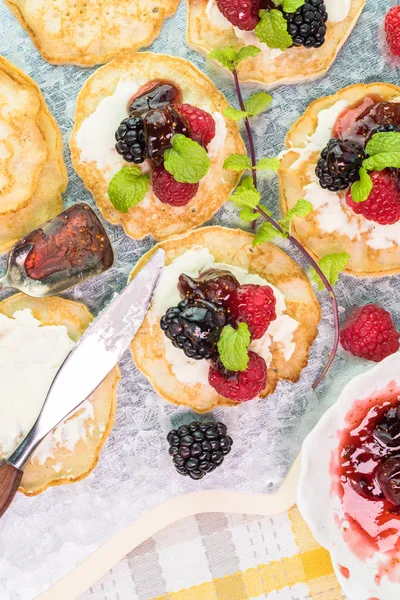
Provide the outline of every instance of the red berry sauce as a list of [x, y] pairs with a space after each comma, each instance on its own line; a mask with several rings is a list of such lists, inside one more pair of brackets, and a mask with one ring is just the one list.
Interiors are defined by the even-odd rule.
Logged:
[[99, 274], [113, 265], [113, 251], [107, 235], [97, 216], [87, 204], [79, 203], [70, 207], [38, 229], [25, 236], [15, 247], [13, 251], [22, 251], [25, 246], [33, 245], [25, 261], [25, 272], [31, 279], [44, 281], [51, 276], [57, 274], [72, 278], [86, 278], [88, 271], [92, 275]]
[[364, 146], [369, 139], [371, 133], [381, 126], [393, 125], [400, 126], [400, 103], [383, 101], [383, 98], [377, 95], [371, 95], [364, 98], [352, 106], [345, 109], [337, 119], [333, 132], [333, 137], [358, 143]]
[[390, 579], [398, 578], [393, 567], [398, 563], [400, 556], [400, 500], [396, 506], [396, 493], [400, 499], [400, 479], [390, 478], [393, 474], [386, 466], [388, 461], [395, 461], [400, 471], [400, 386], [393, 381], [385, 389], [370, 397], [357, 401], [346, 417], [346, 427], [338, 432], [339, 444], [331, 459], [332, 493], [338, 496], [341, 502], [341, 516], [335, 517], [347, 544], [354, 554], [361, 560], [367, 560], [377, 552], [384, 554], [387, 559], [380, 566], [376, 581], [378, 585], [383, 575], [387, 575]]

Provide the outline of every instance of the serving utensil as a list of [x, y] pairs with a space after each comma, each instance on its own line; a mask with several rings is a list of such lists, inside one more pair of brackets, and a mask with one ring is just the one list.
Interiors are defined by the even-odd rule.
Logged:
[[0, 288], [12, 288], [34, 297], [42, 297], [54, 295], [105, 271], [112, 266], [114, 259], [111, 243], [100, 220], [88, 204], [81, 202], [73, 205], [35, 230], [31, 232], [16, 243], [9, 254], [7, 272], [0, 280]]
[[74, 412], [93, 392], [117, 363], [138, 330], [148, 309], [164, 265], [164, 251], [159, 249], [119, 295], [97, 318], [89, 327], [67, 357], [55, 376], [38, 419], [31, 430], [7, 460], [0, 461], [0, 517], [4, 514], [15, 496], [22, 478], [24, 466], [35, 449], [49, 432], [59, 423]]

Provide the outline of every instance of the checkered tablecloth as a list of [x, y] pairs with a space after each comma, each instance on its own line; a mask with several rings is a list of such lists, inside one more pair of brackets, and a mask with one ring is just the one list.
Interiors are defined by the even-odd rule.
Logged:
[[329, 554], [316, 543], [296, 508], [289, 512], [272, 518], [242, 515], [216, 514], [202, 514], [184, 519], [165, 529], [139, 546], [109, 572], [106, 576], [83, 595], [80, 600], [315, 600], [344, 600], [334, 574]]

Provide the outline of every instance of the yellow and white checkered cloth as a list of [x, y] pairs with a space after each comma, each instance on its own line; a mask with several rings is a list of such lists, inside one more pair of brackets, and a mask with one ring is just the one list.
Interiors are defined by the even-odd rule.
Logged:
[[316, 543], [297, 509], [293, 508], [289, 512], [272, 518], [241, 515], [217, 514], [203, 514], [187, 518], [167, 528], [134, 550], [99, 582], [82, 596], [81, 600], [308, 600], [344, 600], [333, 570], [329, 554]]

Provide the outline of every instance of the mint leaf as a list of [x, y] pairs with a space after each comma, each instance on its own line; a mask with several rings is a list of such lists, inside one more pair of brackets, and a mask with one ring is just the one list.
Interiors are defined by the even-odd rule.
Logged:
[[248, 46], [243, 47], [238, 51], [237, 56], [235, 63], [235, 66], [238, 66], [239, 63], [247, 59], [255, 56], [261, 52], [261, 49], [255, 46], [251, 45], [246, 45]]
[[283, 238], [287, 237], [277, 229], [269, 222], [264, 222], [260, 227], [252, 243], [253, 247], [255, 247], [264, 243], [273, 241], [277, 237]]
[[255, 116], [259, 114], [267, 108], [271, 104], [272, 100], [272, 96], [264, 92], [258, 92], [249, 97], [244, 103], [246, 111], [248, 112], [249, 116]]
[[205, 149], [200, 144], [181, 134], [176, 134], [171, 139], [172, 148], [165, 151], [164, 158], [164, 166], [167, 171], [172, 174], [175, 180], [182, 183], [198, 183], [208, 172], [210, 165], [210, 160]]
[[252, 190], [257, 191], [254, 185], [254, 182], [252, 176], [246, 176], [241, 180], [239, 185], [236, 189], [234, 193], [241, 193], [248, 190]]
[[[324, 256], [318, 263], [318, 265], [332, 287], [335, 285], [339, 278], [339, 274], [346, 266], [350, 257], [349, 253], [344, 252], [340, 253], [330, 254]], [[320, 277], [316, 271], [312, 268], [311, 275], [314, 282], [318, 285], [318, 289], [321, 290], [326, 289]]]
[[290, 234], [291, 230], [291, 225], [293, 217], [303, 218], [313, 211], [313, 205], [307, 200], [302, 199], [298, 200], [294, 207], [290, 209], [287, 213], [284, 218], [278, 221], [284, 232]]
[[140, 168], [133, 166], [122, 168], [110, 181], [108, 189], [108, 195], [113, 206], [121, 213], [127, 213], [129, 209], [134, 207], [143, 200], [148, 190], [150, 176], [142, 174]]
[[217, 49], [215, 49], [208, 54], [207, 57], [208, 59], [212, 59], [217, 61], [224, 67], [232, 71], [235, 67], [235, 62], [237, 58], [237, 49], [233, 46], [228, 46]]
[[351, 195], [354, 202], [359, 203], [364, 201], [368, 198], [371, 191], [373, 187], [373, 183], [371, 178], [367, 171], [363, 166], [359, 172], [360, 180], [353, 183], [351, 187]]
[[288, 13], [295, 13], [297, 9], [304, 5], [305, 4], [305, 0], [273, 0], [274, 4], [277, 6], [282, 6], [283, 11], [287, 12]]
[[257, 220], [259, 216], [260, 216], [258, 212], [253, 212], [252, 208], [244, 207], [240, 212], [240, 217], [245, 223], [249, 223], [255, 221], [253, 220]]
[[236, 189], [235, 193], [228, 198], [233, 202], [239, 207], [244, 208], [244, 207], [253, 208], [257, 207], [259, 203], [261, 198], [260, 193], [256, 190], [251, 190], [243, 191], [238, 194]]
[[247, 155], [233, 154], [224, 161], [223, 168], [227, 170], [240, 171], [247, 169], [251, 169], [252, 165], [250, 158]]
[[228, 46], [214, 50], [207, 55], [207, 58], [218, 61], [221, 65], [231, 71], [233, 71], [243, 61], [258, 54], [261, 50], [255, 46], [249, 45], [238, 50], [233, 46]]
[[259, 191], [255, 188], [253, 180], [251, 176], [249, 176], [242, 179], [239, 185], [229, 199], [233, 202], [238, 206], [242, 208], [249, 208], [253, 209], [259, 204], [261, 197]]
[[382, 152], [369, 157], [363, 161], [363, 167], [368, 170], [380, 171], [386, 168], [400, 168], [400, 152]]
[[280, 165], [280, 160], [277, 158], [263, 158], [259, 160], [258, 160], [256, 164], [256, 170], [270, 170], [275, 171], [279, 169]]
[[230, 106], [228, 106], [225, 110], [223, 115], [235, 121], [239, 121], [244, 118], [248, 116], [248, 115], [247, 111], [242, 111]]
[[400, 152], [400, 132], [378, 132], [372, 136], [366, 147], [366, 153], [370, 156], [381, 153], [392, 152]]
[[270, 11], [264, 10], [259, 11], [260, 20], [255, 29], [255, 32], [259, 40], [266, 43], [269, 48], [278, 48], [282, 51], [284, 51], [293, 45], [293, 40], [287, 30], [287, 22], [280, 10], [274, 9]]
[[221, 361], [225, 368], [231, 371], [245, 371], [248, 365], [249, 357], [247, 348], [250, 343], [251, 338], [248, 326], [244, 323], [239, 323], [237, 330], [230, 326], [225, 326], [222, 330], [220, 338], [217, 345]]

